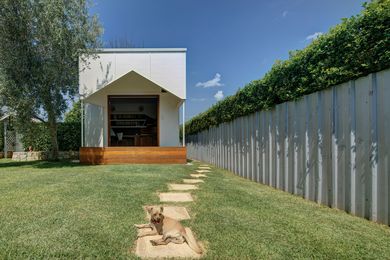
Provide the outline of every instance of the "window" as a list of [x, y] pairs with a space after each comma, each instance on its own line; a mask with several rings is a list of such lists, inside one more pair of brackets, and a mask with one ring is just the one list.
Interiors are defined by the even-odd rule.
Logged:
[[109, 96], [108, 99], [109, 110], [108, 108], [109, 130], [109, 146], [158, 146], [158, 96]]

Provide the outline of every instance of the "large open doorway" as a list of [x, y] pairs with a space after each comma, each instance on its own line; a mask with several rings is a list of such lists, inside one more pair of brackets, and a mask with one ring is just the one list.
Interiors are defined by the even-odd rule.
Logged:
[[159, 112], [158, 110], [159, 96], [108, 96], [108, 119], [109, 135], [108, 146], [158, 146], [158, 116]]

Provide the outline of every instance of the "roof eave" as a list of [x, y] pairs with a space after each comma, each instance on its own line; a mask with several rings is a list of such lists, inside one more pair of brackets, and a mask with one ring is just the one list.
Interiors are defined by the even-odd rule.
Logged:
[[158, 53], [177, 52], [185, 52], [188, 50], [185, 48], [103, 48], [97, 50], [97, 53], [146, 53], [144, 52], [149, 53], [154, 52]]
[[96, 96], [103, 92], [106, 88], [113, 84], [130, 73], [135, 73], [145, 79], [151, 82], [155, 85], [159, 87], [167, 92], [181, 100], [186, 100], [180, 97], [168, 90], [156, 83], [140, 74], [133, 70], [130, 70], [130, 71], [118, 78], [110, 82], [103, 87], [96, 91], [88, 95], [84, 95], [80, 94], [80, 99], [81, 99], [86, 102], [91, 99], [91, 98]]

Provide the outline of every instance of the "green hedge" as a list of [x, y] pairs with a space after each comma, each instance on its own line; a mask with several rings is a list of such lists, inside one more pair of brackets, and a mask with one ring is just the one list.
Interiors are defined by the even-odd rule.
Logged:
[[364, 5], [364, 10], [358, 15], [347, 19], [343, 19], [341, 24], [334, 27], [326, 34], [319, 37], [302, 50], [291, 52], [289, 60], [276, 62], [271, 69], [262, 79], [253, 81], [240, 90], [234, 95], [228, 97], [214, 105], [206, 111], [194, 117], [186, 123], [187, 134], [191, 135], [204, 130], [208, 128], [263, 109], [268, 109], [280, 103], [297, 99], [307, 94], [311, 93], [390, 67], [390, 0], [377, 0]]
[[[64, 118], [64, 122], [58, 123], [57, 135], [57, 139], [60, 151], [78, 151], [81, 145], [81, 123], [80, 102], [75, 102], [70, 110], [65, 114]], [[45, 123], [35, 123], [23, 132], [26, 132], [22, 136], [23, 147], [27, 150], [29, 146], [32, 146], [35, 151], [51, 151], [50, 133]]]
[[[63, 122], [58, 124], [57, 136], [58, 140], [59, 150], [62, 151], [78, 151], [81, 145], [81, 127], [80, 122]], [[24, 148], [27, 149], [31, 145], [35, 151], [50, 151], [51, 149], [50, 136], [49, 131], [46, 125], [42, 123], [34, 123], [27, 132], [22, 135], [22, 140]]]
[[4, 149], [4, 122], [2, 122], [4, 121], [0, 122], [0, 151], [1, 153]]

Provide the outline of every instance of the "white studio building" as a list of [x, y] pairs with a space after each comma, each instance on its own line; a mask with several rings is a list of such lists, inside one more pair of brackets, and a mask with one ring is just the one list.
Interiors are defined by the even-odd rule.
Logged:
[[[79, 91], [82, 103], [82, 147], [80, 151], [80, 162], [85, 163], [101, 164], [110, 163], [186, 163], [186, 149], [180, 144], [179, 135], [180, 128], [179, 121], [180, 111], [182, 107], [184, 123], [184, 104], [186, 97], [186, 49], [181, 48], [169, 49], [160, 48], [156, 49], [135, 48], [135, 49], [101, 49], [95, 58], [88, 58], [88, 67], [80, 64]], [[184, 135], [184, 126], [182, 130]]]

